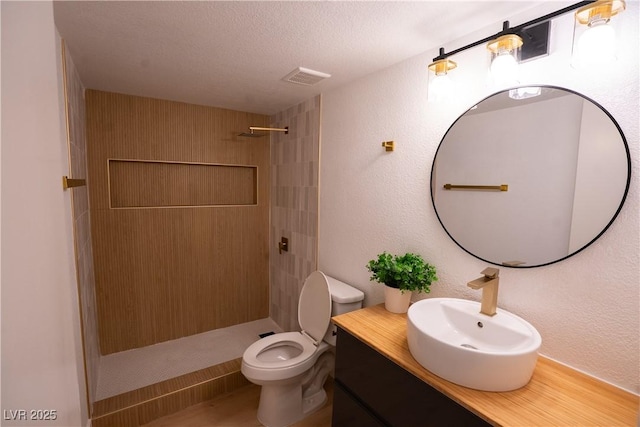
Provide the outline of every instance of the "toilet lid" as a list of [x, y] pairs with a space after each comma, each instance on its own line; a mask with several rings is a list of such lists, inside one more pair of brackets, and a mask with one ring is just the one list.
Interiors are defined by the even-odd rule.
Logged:
[[300, 295], [298, 311], [298, 317], [299, 323], [303, 331], [317, 342], [322, 341], [330, 322], [332, 305], [331, 296], [327, 279], [325, 275], [319, 271], [315, 271], [306, 279]]

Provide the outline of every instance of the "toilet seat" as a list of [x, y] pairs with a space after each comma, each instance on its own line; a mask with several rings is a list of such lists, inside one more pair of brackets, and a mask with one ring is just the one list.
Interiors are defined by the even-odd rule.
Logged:
[[[287, 332], [285, 333], [280, 333], [268, 336], [259, 340], [248, 347], [243, 356], [243, 362], [252, 367], [260, 369], [277, 369], [293, 367], [306, 361], [316, 352], [317, 348], [310, 339], [306, 337], [300, 332]], [[260, 360], [260, 355], [267, 350], [283, 346], [292, 346], [296, 347], [300, 350], [300, 354], [288, 359], [284, 359], [275, 361], [271, 360]]]

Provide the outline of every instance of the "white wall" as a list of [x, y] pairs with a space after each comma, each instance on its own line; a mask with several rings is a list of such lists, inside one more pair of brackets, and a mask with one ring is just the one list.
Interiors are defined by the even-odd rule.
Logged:
[[[458, 67], [452, 75], [464, 90], [448, 104], [433, 105], [427, 102], [427, 65], [437, 55], [437, 45], [428, 52], [323, 95], [321, 161], [319, 269], [364, 291], [366, 305], [383, 302], [382, 285], [371, 283], [364, 264], [384, 250], [399, 253], [415, 250], [436, 266], [440, 280], [433, 286], [431, 296], [449, 296], [479, 300], [480, 294], [466, 287], [487, 265], [463, 251], [448, 237], [436, 218], [429, 195], [431, 165], [439, 142], [450, 125], [461, 113], [491, 92], [486, 86], [486, 52], [482, 45], [455, 56]], [[535, 269], [501, 269], [500, 306], [529, 320], [541, 332], [543, 354], [637, 393], [640, 389], [639, 381], [640, 277], [639, 189], [634, 175], [626, 203], [616, 221], [595, 244], [563, 262]], [[621, 20], [622, 55], [615, 67], [579, 71], [569, 67], [573, 24], [571, 13], [552, 21], [551, 55], [523, 65], [522, 82], [554, 85], [568, 88], [586, 95], [606, 108], [618, 121], [630, 146], [634, 174], [638, 173], [639, 165], [638, 2], [629, 2]], [[502, 23], [493, 23], [491, 27], [446, 45], [448, 51], [496, 32]], [[525, 16], [507, 18], [515, 25], [541, 15], [536, 8]], [[396, 140], [396, 151], [387, 154], [381, 147], [381, 141]]]
[[[87, 415], [75, 274], [73, 264], [70, 195], [62, 190], [61, 177], [69, 174], [64, 117], [59, 39], [54, 28], [52, 2], [1, 2], [2, 29], [2, 217], [2, 272], [1, 330], [2, 350], [2, 395], [3, 425], [44, 425], [77, 426], [87, 424]], [[30, 410], [56, 410], [56, 421], [9, 421], [11, 411], [26, 410], [26, 418], [30, 418]]]

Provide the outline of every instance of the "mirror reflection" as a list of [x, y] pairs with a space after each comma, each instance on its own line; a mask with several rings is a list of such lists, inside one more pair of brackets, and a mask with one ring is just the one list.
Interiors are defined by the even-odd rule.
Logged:
[[535, 267], [559, 261], [582, 250], [600, 236], [612, 222], [623, 204], [629, 185], [631, 163], [627, 143], [617, 123], [604, 109], [589, 99], [569, 90], [553, 87], [540, 87], [500, 92], [484, 100], [458, 118], [443, 137], [434, 160], [431, 177], [431, 191], [434, 207], [441, 224], [453, 240], [467, 252], [487, 262], [515, 267]]

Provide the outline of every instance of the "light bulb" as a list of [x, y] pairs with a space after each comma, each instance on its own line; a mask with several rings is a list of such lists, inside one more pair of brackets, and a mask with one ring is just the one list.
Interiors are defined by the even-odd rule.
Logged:
[[454, 85], [449, 76], [445, 72], [444, 74], [436, 75], [431, 82], [429, 86], [429, 91], [428, 100], [437, 102], [446, 100], [451, 95]]
[[516, 59], [507, 51], [499, 53], [493, 60], [490, 66], [490, 70], [495, 83], [498, 85], [510, 85], [517, 84], [518, 80], [518, 64]]
[[591, 24], [581, 36], [578, 42], [578, 52], [580, 65], [594, 65], [600, 63], [604, 63], [615, 60], [615, 40], [616, 38], [615, 31], [612, 26], [606, 23], [606, 21]]

